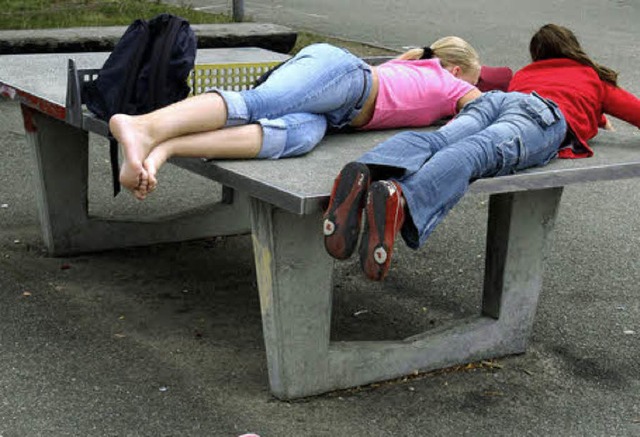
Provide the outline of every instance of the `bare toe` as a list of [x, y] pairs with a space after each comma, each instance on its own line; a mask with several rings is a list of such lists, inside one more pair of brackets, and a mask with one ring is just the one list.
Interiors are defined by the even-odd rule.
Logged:
[[136, 189], [132, 191], [132, 192], [135, 198], [141, 201], [146, 199], [147, 193], [146, 191], [141, 191]]
[[148, 188], [150, 192], [156, 189], [158, 184], [157, 175], [158, 171], [160, 167], [166, 160], [166, 155], [164, 152], [162, 145], [160, 145], [152, 151], [144, 162], [143, 166], [147, 173], [148, 177]]
[[155, 173], [149, 173], [148, 184], [148, 189], [150, 192], [155, 190], [157, 188], [158, 182], [156, 176], [155, 178]]
[[140, 200], [144, 200], [150, 191], [149, 188], [149, 181], [148, 172], [144, 169], [140, 174], [139, 183], [132, 191], [135, 197]]
[[131, 191], [135, 190], [140, 185], [142, 174], [145, 168], [141, 167], [135, 166], [130, 163], [125, 161], [122, 165], [120, 172], [119, 180], [121, 185]]

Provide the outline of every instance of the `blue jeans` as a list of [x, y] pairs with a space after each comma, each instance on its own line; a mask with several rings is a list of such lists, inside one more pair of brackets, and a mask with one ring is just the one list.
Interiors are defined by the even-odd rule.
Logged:
[[227, 126], [231, 126], [259, 122], [263, 130], [263, 143], [258, 158], [277, 158], [304, 154], [318, 144], [325, 135], [327, 124], [336, 127], [347, 125], [360, 111], [370, 92], [371, 84], [371, 69], [365, 62], [343, 49], [326, 44], [315, 44], [305, 48], [279, 68], [261, 85], [250, 90], [236, 91], [214, 90], [225, 100], [228, 114]]
[[545, 165], [554, 158], [566, 135], [567, 125], [564, 117], [555, 103], [536, 94], [508, 93], [494, 91], [485, 94], [471, 102], [450, 122], [436, 131], [426, 132], [404, 132], [394, 136], [363, 155], [358, 161], [394, 169], [399, 176], [394, 178], [400, 184], [407, 203], [410, 218], [402, 228], [402, 236], [409, 247], [419, 248], [439, 223], [464, 194], [472, 181], [479, 178], [506, 175], [529, 167]]

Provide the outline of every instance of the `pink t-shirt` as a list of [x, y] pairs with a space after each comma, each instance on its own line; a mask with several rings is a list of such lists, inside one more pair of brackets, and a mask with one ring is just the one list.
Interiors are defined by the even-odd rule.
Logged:
[[427, 126], [440, 119], [455, 114], [458, 100], [474, 88], [471, 84], [457, 78], [443, 68], [437, 58], [421, 60], [391, 60], [377, 67], [379, 86], [373, 117], [368, 123], [360, 128], [365, 130], [404, 127], [414, 127]]

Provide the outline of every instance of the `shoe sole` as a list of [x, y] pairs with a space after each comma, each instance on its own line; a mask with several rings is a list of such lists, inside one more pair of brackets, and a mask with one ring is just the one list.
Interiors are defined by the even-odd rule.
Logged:
[[[369, 189], [365, 209], [365, 218], [362, 241], [360, 247], [360, 259], [362, 270], [368, 278], [377, 281], [383, 280], [386, 276], [389, 270], [393, 246], [389, 247], [385, 243], [387, 204], [390, 195], [387, 187], [381, 183], [373, 183]], [[395, 239], [395, 234], [392, 239], [392, 243]], [[389, 223], [393, 226], [395, 223]]]
[[369, 185], [369, 171], [365, 164], [358, 163], [350, 163], [345, 166], [341, 172], [327, 212], [323, 215], [323, 228], [325, 248], [332, 257], [342, 260], [349, 258], [355, 250], [358, 241], [362, 211], [364, 207], [365, 195]]
[[[360, 264], [365, 275], [370, 279], [377, 281], [383, 280], [389, 271], [396, 234], [404, 220], [400, 203], [396, 207], [395, 216], [387, 221], [387, 212], [394, 212], [388, 210], [390, 197], [395, 195], [384, 182], [377, 182], [372, 184], [367, 195], [367, 202], [365, 208], [365, 218], [360, 247]], [[387, 231], [387, 226], [393, 226], [392, 235], [389, 241], [385, 241], [385, 235]]]

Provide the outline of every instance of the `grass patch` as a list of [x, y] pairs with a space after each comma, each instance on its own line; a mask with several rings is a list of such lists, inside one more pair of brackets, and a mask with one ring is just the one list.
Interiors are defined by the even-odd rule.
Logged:
[[[80, 27], [93, 26], [126, 26], [138, 18], [149, 19], [160, 13], [169, 13], [183, 17], [193, 24], [222, 23], [233, 23], [230, 15], [209, 13], [194, 10], [190, 7], [165, 4], [158, 0], [0, 0], [0, 30]], [[295, 54], [303, 47], [316, 42], [325, 42], [346, 48], [358, 56], [392, 55], [396, 52], [365, 44], [328, 37], [308, 32], [298, 31], [297, 43], [290, 53]]]
[[210, 23], [232, 23], [231, 17], [223, 14], [213, 14], [197, 11], [187, 7], [164, 4], [158, 1], [140, 0], [0, 0], [0, 29], [27, 29], [127, 25], [137, 18], [143, 18], [148, 19], [160, 13], [166, 12], [186, 18], [193, 24]]

